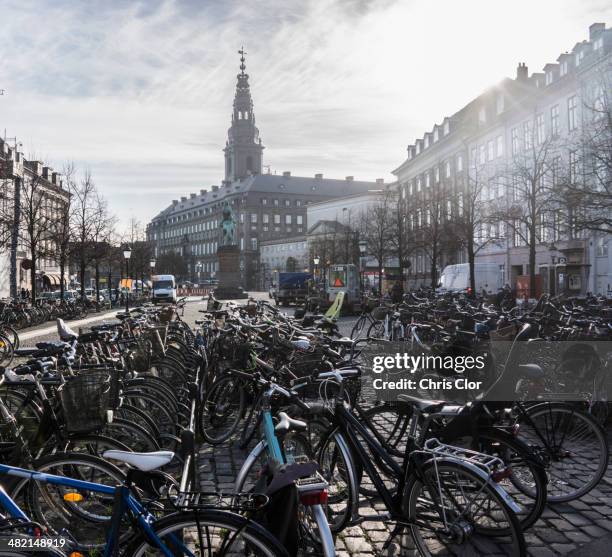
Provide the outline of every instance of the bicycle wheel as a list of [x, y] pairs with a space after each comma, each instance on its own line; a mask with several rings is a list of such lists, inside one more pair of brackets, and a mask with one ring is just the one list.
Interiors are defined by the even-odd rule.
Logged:
[[350, 336], [351, 339], [356, 340], [365, 336], [366, 331], [368, 330], [367, 327], [371, 320], [365, 315], [361, 315], [356, 322], [351, 331]]
[[609, 448], [605, 434], [594, 418], [572, 405], [563, 403], [543, 403], [528, 408], [518, 418], [519, 432], [517, 436], [543, 458], [548, 476], [548, 501], [552, 503], [569, 501], [580, 497], [587, 493], [597, 485], [607, 470]]
[[214, 384], [209, 391], [205, 400], [200, 409], [199, 423], [200, 431], [205, 440], [212, 444], [219, 444], [230, 438], [237, 428], [241, 418], [244, 413], [245, 399], [244, 389], [241, 383], [236, 377], [226, 376]]
[[246, 449], [260, 426], [261, 420], [261, 411], [262, 396], [260, 395], [253, 402], [247, 412], [244, 422], [239, 442], [239, 449]]
[[367, 333], [367, 338], [376, 338], [381, 339], [385, 338], [385, 321], [376, 321], [369, 326]]
[[459, 463], [439, 462], [427, 464], [421, 473], [422, 477], [413, 474], [408, 480], [402, 499], [402, 510], [409, 524], [402, 538], [402, 550], [407, 554], [416, 549], [422, 556], [493, 555], [522, 556], [526, 554], [525, 542], [517, 517], [504, 501], [502, 497], [484, 477]]
[[[57, 534], [63, 529], [68, 529], [78, 544], [78, 549], [94, 550], [103, 548], [105, 544], [105, 536], [111, 517], [113, 505], [113, 496], [99, 493], [79, 491], [71, 487], [33, 481], [27, 483], [25, 498], [27, 506], [34, 520], [42, 524], [53, 534]], [[98, 457], [76, 453], [61, 453], [40, 458], [33, 467], [40, 472], [112, 486], [122, 484], [126, 478], [119, 468]], [[122, 537], [125, 541], [130, 534], [129, 524], [126, 520]], [[79, 494], [74, 498], [66, 497], [69, 494]]]
[[[212, 555], [251, 555], [259, 557], [288, 557], [288, 553], [270, 533], [258, 524], [230, 511], [207, 509], [177, 513], [161, 519], [154, 524], [155, 533], [174, 556], [188, 555], [194, 557], [208, 557]], [[164, 554], [161, 549], [151, 546], [144, 536], [139, 536], [127, 547], [125, 555], [132, 557], [152, 557]]]
[[540, 517], [546, 504], [547, 496], [547, 478], [544, 466], [530, 448], [523, 442], [504, 431], [493, 428], [479, 428], [476, 444], [474, 444], [471, 434], [455, 438], [444, 438], [445, 442], [501, 458], [510, 474], [507, 478], [502, 479], [497, 483], [521, 506], [521, 511], [517, 514], [521, 528], [525, 530], [532, 526]]

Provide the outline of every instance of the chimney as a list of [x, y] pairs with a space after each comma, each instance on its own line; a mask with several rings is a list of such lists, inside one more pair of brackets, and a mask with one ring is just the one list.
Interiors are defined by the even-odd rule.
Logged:
[[51, 181], [52, 177], [52, 169], [49, 167], [43, 167], [43, 178], [48, 181]]
[[315, 179], [319, 179], [319, 180], [323, 178], [323, 174], [322, 173], [319, 173], [315, 174]]
[[525, 63], [519, 63], [517, 68], [516, 79], [518, 81], [524, 82], [527, 81], [528, 77], [528, 68]]
[[589, 28], [589, 39], [592, 40], [597, 37], [600, 33], [604, 31], [606, 27], [605, 23], [593, 23]]
[[198, 194], [192, 193], [190, 195], [190, 199], [195, 199], [197, 195]]
[[186, 197], [181, 197], [181, 202], [184, 202], [188, 199]]
[[283, 173], [283, 177], [289, 177], [291, 176], [291, 172], [289, 171], [284, 171]]
[[346, 176], [345, 179], [347, 181], [352, 182], [354, 180], [354, 176]]
[[384, 183], [384, 178], [377, 178], [376, 180], [376, 184], [379, 185], [383, 185]]
[[172, 205], [176, 205], [178, 204], [178, 200], [172, 200]]
[[60, 176], [62, 176], [57, 172], [53, 172], [52, 175], [52, 183], [59, 186], [61, 184], [61, 180]]
[[207, 190], [205, 189], [201, 189], [200, 191], [200, 195], [202, 195], [202, 196], [206, 194], [207, 192]]
[[212, 191], [215, 192], [217, 192], [219, 190], [219, 186], [215, 185], [212, 186]]

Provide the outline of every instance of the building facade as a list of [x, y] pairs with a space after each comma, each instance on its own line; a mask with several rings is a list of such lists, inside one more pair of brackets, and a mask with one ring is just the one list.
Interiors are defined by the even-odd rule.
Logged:
[[[25, 229], [34, 218], [39, 222], [32, 224], [38, 242], [35, 280], [38, 291], [58, 289], [60, 282], [60, 274], [57, 258], [56, 234], [52, 225], [60, 221], [60, 215], [64, 213], [71, 195], [64, 187], [61, 175], [39, 161], [27, 161], [16, 145], [12, 146], [5, 140], [0, 139], [0, 240], [0, 297], [17, 296], [22, 289], [33, 290], [30, 269], [32, 265], [31, 252], [32, 242], [28, 242], [29, 233]], [[27, 205], [32, 206], [30, 215], [24, 215]], [[13, 226], [16, 218], [19, 224], [18, 228]]]
[[264, 149], [256, 123], [248, 76], [242, 54], [233, 105], [232, 119], [224, 152], [225, 162], [225, 177], [222, 183], [174, 201], [147, 225], [147, 239], [154, 245], [156, 259], [171, 251], [181, 254], [187, 262], [187, 276], [182, 278], [197, 281], [198, 276], [203, 280], [214, 279], [218, 270], [217, 250], [220, 238], [220, 225], [224, 206], [230, 206], [237, 225], [237, 240], [240, 250], [241, 286], [247, 290], [262, 287], [263, 277], [260, 256], [262, 244], [306, 235], [307, 225], [307, 207], [312, 203], [366, 191], [375, 187], [375, 182], [354, 181], [351, 176], [343, 180], [324, 178], [322, 174], [316, 174], [312, 177], [297, 177], [286, 171], [281, 174], [262, 173]]
[[[465, 242], [453, 236], [453, 222], [466, 220], [468, 211], [477, 224], [474, 236], [477, 261], [497, 263], [502, 282], [515, 285], [519, 277], [528, 275], [533, 260], [544, 292], [572, 294], [596, 293], [607, 294], [612, 291], [612, 259], [608, 249], [609, 233], [584, 224], [589, 217], [578, 213], [594, 209], [581, 206], [580, 190], [590, 192], [611, 182], [604, 168], [596, 177], [592, 169], [595, 158], [585, 138], [601, 118], [609, 117], [612, 86], [612, 32], [602, 23], [594, 23], [589, 30], [589, 39], [576, 44], [571, 51], [561, 54], [555, 64], [547, 64], [541, 73], [529, 74], [526, 64], [519, 64], [515, 78], [504, 80], [472, 101], [408, 147], [407, 158], [395, 171], [406, 206], [407, 219], [416, 241], [411, 258], [410, 284], [414, 286], [431, 283], [433, 256], [430, 242], [434, 237], [441, 243], [434, 256], [438, 273], [447, 264], [467, 262]], [[560, 193], [569, 189], [577, 200], [573, 208]], [[530, 258], [531, 236], [535, 233], [535, 256]]]

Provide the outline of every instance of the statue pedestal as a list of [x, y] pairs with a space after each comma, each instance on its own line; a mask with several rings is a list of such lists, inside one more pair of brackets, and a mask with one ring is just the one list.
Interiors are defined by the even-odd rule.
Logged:
[[219, 270], [216, 276], [219, 282], [213, 293], [214, 297], [219, 300], [230, 299], [240, 299], [247, 298], [248, 294], [244, 291], [240, 285], [240, 252], [238, 246], [232, 245], [218, 246], [217, 253], [219, 264]]

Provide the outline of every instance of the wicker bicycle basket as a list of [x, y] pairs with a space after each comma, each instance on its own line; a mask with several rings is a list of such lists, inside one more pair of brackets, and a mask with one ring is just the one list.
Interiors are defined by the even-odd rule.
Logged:
[[107, 418], [107, 411], [110, 405], [111, 389], [110, 375], [108, 370], [103, 369], [99, 370], [88, 370], [63, 385], [59, 391], [67, 431], [75, 433], [94, 431], [104, 426]]
[[387, 315], [393, 312], [393, 308], [385, 307], [387, 306], [381, 306], [374, 308], [371, 313], [371, 315], [375, 320], [379, 321], [383, 321]]

